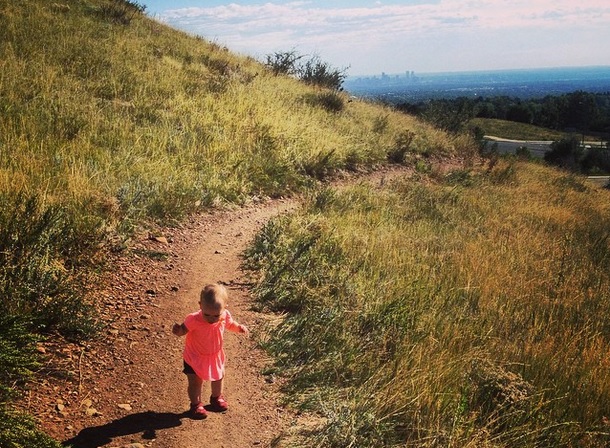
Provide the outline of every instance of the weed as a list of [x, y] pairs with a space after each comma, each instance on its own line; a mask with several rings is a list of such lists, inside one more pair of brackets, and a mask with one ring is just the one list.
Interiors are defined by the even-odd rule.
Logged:
[[[491, 172], [469, 170], [456, 172], [444, 182], [425, 184], [403, 181], [373, 192], [363, 188], [341, 191], [323, 190], [310, 198], [309, 209], [268, 224], [246, 256], [259, 277], [255, 292], [262, 306], [285, 314], [283, 320], [266, 335], [263, 345], [276, 356], [278, 373], [291, 378], [287, 388], [296, 404], [322, 413], [327, 422], [313, 433], [304, 433], [303, 446], [474, 446], [572, 446], [586, 440], [585, 446], [604, 446], [609, 437], [598, 417], [605, 414], [608, 390], [605, 369], [608, 303], [601, 292], [610, 288], [607, 204], [576, 188], [565, 189], [565, 176], [541, 166], [500, 160]], [[323, 395], [335, 405], [326, 408], [318, 398]]]
[[125, 0], [108, 0], [107, 3], [102, 4], [99, 8], [100, 15], [108, 20], [124, 25], [129, 25], [135, 16], [144, 12], [147, 6], [135, 1]]
[[337, 113], [342, 111], [345, 105], [344, 101], [340, 93], [334, 92], [321, 92], [323, 93], [311, 94], [306, 96], [305, 100], [309, 105], [320, 107], [325, 110], [329, 112]]
[[0, 409], [0, 446], [6, 447], [23, 448], [61, 448], [61, 444], [39, 430], [35, 421], [30, 417], [24, 414], [11, 411], [2, 406]]
[[414, 133], [408, 130], [399, 133], [395, 138], [394, 145], [388, 152], [387, 156], [389, 161], [395, 163], [404, 163], [406, 160], [406, 156], [410, 149], [414, 138]]
[[375, 118], [373, 122], [372, 130], [374, 133], [381, 134], [387, 129], [389, 123], [388, 116], [389, 115], [382, 115], [375, 117]]
[[79, 337], [91, 335], [95, 328], [92, 306], [83, 299], [82, 280], [76, 271], [80, 261], [81, 252], [78, 247], [91, 247], [95, 234], [80, 233], [76, 226], [60, 207], [52, 206], [45, 207], [37, 197], [28, 197], [20, 194], [14, 198], [2, 198], [3, 205], [0, 214], [0, 285], [2, 296], [0, 303], [3, 313], [9, 316], [21, 316], [31, 323], [31, 329], [38, 331], [59, 331], [68, 336]]
[[[342, 168], [384, 162], [384, 148], [390, 146], [397, 129], [413, 128], [420, 150], [434, 151], [452, 146], [451, 139], [410, 117], [363, 102], [352, 102], [347, 114], [342, 94], [338, 90], [344, 74], [314, 58], [305, 74], [310, 86], [291, 77], [274, 76], [254, 59], [231, 54], [226, 47], [170, 28], [145, 16], [143, 3], [129, 0], [101, 0], [55, 3], [42, 0], [2, 1], [0, 32], [0, 311], [30, 334], [54, 332], [76, 339], [91, 337], [97, 327], [94, 309], [88, 298], [97, 272], [103, 269], [103, 249], [111, 241], [124, 240], [134, 229], [152, 220], [171, 224], [197, 209], [243, 203], [255, 195], [278, 196], [301, 190]], [[0, 353], [12, 357], [14, 346], [29, 354], [29, 349], [14, 331], [9, 333]], [[10, 386], [20, 383], [13, 374], [18, 362], [26, 375], [30, 360], [1, 361], [10, 371]], [[0, 434], [25, 440], [27, 446], [37, 446], [29, 437], [0, 427]], [[372, 134], [369, 125], [380, 115], [387, 117]], [[296, 309], [299, 304], [284, 296], [287, 307]], [[307, 242], [313, 239], [304, 236], [300, 246], [306, 253]], [[329, 93], [319, 89], [320, 83], [331, 89]], [[285, 273], [275, 272], [281, 281]]]

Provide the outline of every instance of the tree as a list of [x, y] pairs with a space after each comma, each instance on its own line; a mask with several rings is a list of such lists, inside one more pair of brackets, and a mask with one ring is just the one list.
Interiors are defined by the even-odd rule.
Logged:
[[573, 136], [568, 138], [551, 143], [551, 150], [544, 154], [544, 160], [551, 164], [574, 171], [580, 171], [580, 165], [583, 155], [583, 149], [579, 140]]

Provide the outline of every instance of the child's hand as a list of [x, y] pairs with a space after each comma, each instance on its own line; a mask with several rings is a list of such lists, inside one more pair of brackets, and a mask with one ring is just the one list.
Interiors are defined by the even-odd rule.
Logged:
[[248, 329], [245, 325], [240, 324], [239, 327], [239, 332], [243, 334], [248, 338], [250, 333]]
[[175, 322], [172, 328], [172, 333], [177, 336], [183, 336], [185, 333], [183, 326], [183, 325], [176, 323]]

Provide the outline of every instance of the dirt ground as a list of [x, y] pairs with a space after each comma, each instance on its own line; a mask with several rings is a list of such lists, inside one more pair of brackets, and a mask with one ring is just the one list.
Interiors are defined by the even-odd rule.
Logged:
[[[47, 362], [37, 382], [29, 386], [21, 406], [38, 418], [44, 430], [56, 439], [78, 448], [109, 447], [147, 447], [164, 448], [208, 446], [223, 447], [279, 446], [273, 441], [299, 423], [299, 415], [281, 405], [281, 380], [264, 374], [271, 361], [257, 346], [257, 339], [270, 316], [254, 311], [244, 275], [240, 268], [241, 254], [258, 230], [272, 217], [295, 209], [300, 202], [294, 198], [253, 202], [245, 207], [194, 216], [180, 226], [140, 234], [112, 262], [112, 269], [101, 281], [97, 299], [106, 325], [99, 339], [80, 345], [55, 340], [40, 344], [39, 349]], [[228, 307], [235, 319], [249, 327], [252, 337], [225, 332], [225, 347], [227, 358], [224, 394], [231, 408], [225, 413], [210, 413], [206, 420], [191, 420], [186, 413], [189, 403], [186, 392], [186, 377], [181, 371], [183, 339], [171, 334], [172, 323], [182, 321], [186, 315], [198, 309], [198, 296], [202, 285], [218, 281], [228, 288], [230, 296]], [[392, 169], [363, 177], [373, 185], [379, 185], [396, 176], [405, 175], [406, 169]], [[209, 384], [205, 383], [203, 397], [209, 397]], [[352, 183], [363, 178], [353, 178], [344, 182]]]

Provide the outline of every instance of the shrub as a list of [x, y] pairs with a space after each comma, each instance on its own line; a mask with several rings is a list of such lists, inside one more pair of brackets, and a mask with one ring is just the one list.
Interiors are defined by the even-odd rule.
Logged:
[[62, 448], [61, 444], [55, 441], [47, 435], [38, 430], [33, 419], [23, 414], [12, 412], [3, 407], [0, 410], [0, 446], [4, 447], [19, 448]]
[[340, 90], [343, 82], [347, 75], [347, 69], [339, 69], [332, 67], [329, 63], [322, 61], [316, 54], [302, 64], [299, 62], [306, 56], [298, 54], [295, 50], [278, 52], [267, 55], [265, 65], [276, 75], [293, 75], [308, 84], [330, 89], [335, 90]]
[[136, 14], [145, 12], [146, 6], [136, 1], [124, 0], [113, 0], [99, 7], [99, 13], [105, 18], [113, 22], [125, 25], [129, 25], [135, 16]]
[[568, 138], [553, 142], [551, 145], [551, 150], [545, 153], [544, 158], [545, 161], [553, 165], [572, 170], [578, 171], [580, 167], [580, 162], [583, 155], [583, 151], [578, 138], [573, 136]]
[[336, 113], [342, 111], [345, 105], [344, 101], [340, 94], [334, 91], [330, 92], [324, 92], [316, 94], [311, 94], [306, 97], [306, 101], [311, 105], [320, 107], [329, 112]]
[[388, 152], [387, 157], [390, 162], [396, 163], [400, 164], [405, 162], [407, 152], [408, 152], [415, 136], [415, 134], [408, 130], [400, 132], [395, 139], [394, 145]]
[[281, 51], [270, 54], [267, 55], [265, 65], [270, 68], [274, 75], [295, 75], [298, 70], [298, 61], [304, 57], [303, 55], [298, 55], [294, 49], [290, 51]]
[[298, 73], [299, 78], [306, 83], [335, 90], [339, 90], [346, 77], [346, 69], [340, 70], [333, 67], [328, 63], [321, 61], [319, 57], [314, 55], [312, 58], [307, 61], [299, 68]]
[[586, 152], [581, 162], [583, 172], [593, 175], [598, 174], [606, 174], [610, 173], [610, 150], [598, 148], [589, 148]]
[[5, 315], [0, 315], [0, 363], [3, 367], [0, 371], [0, 404], [5, 402], [13, 395], [14, 391], [13, 386], [22, 382], [30, 376], [32, 372], [37, 366], [35, 356], [34, 345], [36, 337], [29, 332], [27, 326], [27, 322], [22, 319]]
[[84, 254], [91, 255], [98, 238], [96, 224], [79, 222], [59, 206], [45, 206], [37, 196], [28, 197], [20, 194], [12, 198], [0, 198], [0, 305], [0, 311], [7, 316], [18, 316], [28, 322], [32, 331], [59, 331], [66, 336], [79, 337], [91, 334], [94, 330], [93, 307], [84, 301], [83, 278], [78, 273]]

